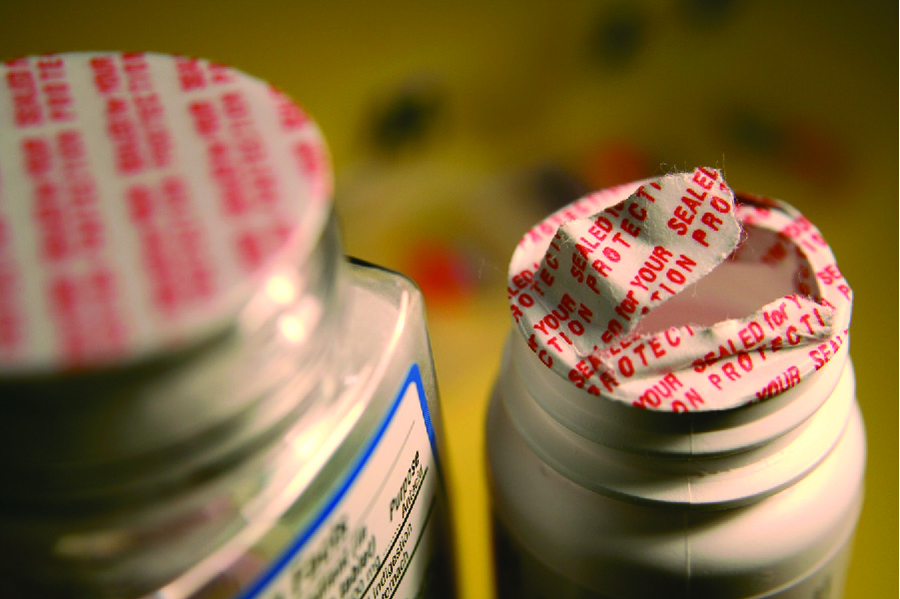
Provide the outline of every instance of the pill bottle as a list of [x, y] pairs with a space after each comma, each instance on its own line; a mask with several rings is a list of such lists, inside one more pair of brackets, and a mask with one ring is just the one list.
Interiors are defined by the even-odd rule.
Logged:
[[784, 203], [731, 192], [718, 170], [700, 169], [596, 192], [556, 212], [526, 234], [513, 254], [507, 292], [514, 321], [487, 413], [487, 452], [493, 514], [497, 589], [499, 598], [634, 598], [638, 597], [828, 599], [840, 598], [861, 501], [866, 446], [847, 346], [851, 293], [823, 237], [808, 220]]
[[331, 204], [332, 178], [327, 148], [314, 122], [290, 99], [265, 82], [206, 60], [149, 53], [74, 53], [13, 59], [0, 67], [0, 396], [4, 416], [0, 421], [0, 595], [7, 598], [285, 599], [450, 596], [453, 592], [438, 446], [441, 442], [440, 411], [421, 295], [410, 279], [343, 256]]

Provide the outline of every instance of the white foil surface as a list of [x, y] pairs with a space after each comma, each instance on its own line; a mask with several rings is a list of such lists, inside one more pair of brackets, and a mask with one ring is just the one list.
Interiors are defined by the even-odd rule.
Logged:
[[[541, 362], [568, 382], [590, 393], [650, 409], [671, 411], [720, 410], [766, 399], [791, 388], [823, 366], [846, 344], [853, 295], [837, 266], [831, 250], [815, 227], [792, 207], [771, 199], [743, 196], [737, 200], [719, 170], [702, 168], [596, 192], [547, 217], [523, 237], [511, 260], [507, 290], [511, 311], [519, 330]], [[680, 306], [688, 321], [660, 325], [655, 311], [669, 301]], [[704, 300], [703, 282], [720, 265], [718, 292]], [[745, 309], [746, 298], [765, 297], [766, 288], [788, 290]], [[733, 276], [733, 293], [721, 294], [721, 276]], [[723, 312], [721, 304], [734, 304]]]

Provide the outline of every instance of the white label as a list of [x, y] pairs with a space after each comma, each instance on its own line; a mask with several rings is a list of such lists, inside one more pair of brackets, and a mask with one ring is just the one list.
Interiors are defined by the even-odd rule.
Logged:
[[419, 368], [414, 364], [386, 417], [348, 474], [320, 512], [260, 581], [241, 595], [241, 599], [402, 599], [416, 596], [424, 583], [431, 552], [430, 535], [440, 485], [437, 461], [433, 447], [433, 434]]

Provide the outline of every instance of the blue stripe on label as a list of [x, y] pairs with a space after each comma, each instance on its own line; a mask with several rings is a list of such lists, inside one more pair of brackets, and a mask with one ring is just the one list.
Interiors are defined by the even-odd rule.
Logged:
[[409, 384], [413, 382], [416, 384], [419, 401], [427, 433], [439, 479], [442, 485], [444, 479], [438, 452], [435, 433], [419, 368], [417, 364], [413, 364], [402, 388], [401, 395], [404, 393]]
[[266, 573], [249, 587], [235, 597], [235, 599], [252, 599], [264, 590], [286, 567], [327, 519], [344, 497], [357, 478], [381, 440], [394, 417], [409, 386], [415, 384], [427, 431], [439, 477], [441, 477], [441, 469], [437, 454], [435, 437], [420, 370], [418, 364], [413, 363], [391, 405], [387, 414], [345, 478], [340, 483], [325, 505], [278, 559], [273, 562]]

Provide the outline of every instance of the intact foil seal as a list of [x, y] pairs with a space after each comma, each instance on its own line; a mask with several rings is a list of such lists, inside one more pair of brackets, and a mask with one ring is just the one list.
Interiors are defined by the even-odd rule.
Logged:
[[14, 373], [121, 363], [176, 348], [220, 330], [235, 314], [273, 263], [306, 255], [319, 238], [330, 211], [332, 181], [327, 149], [316, 126], [299, 107], [270, 85], [228, 67], [195, 58], [140, 53], [79, 53], [20, 58], [0, 64], [0, 370]]
[[[718, 170], [700, 167], [692, 172], [675, 174], [600, 191], [575, 201], [546, 218], [523, 237], [510, 260], [507, 291], [511, 312], [518, 329], [541, 363], [567, 382], [592, 394], [651, 410], [684, 412], [728, 409], [776, 396], [811, 376], [837, 354], [847, 342], [853, 295], [827, 243], [810, 221], [784, 202], [748, 195], [735, 196]], [[717, 277], [718, 301], [704, 309], [702, 286]], [[782, 281], [785, 293], [766, 298], [766, 289], [781, 289], [769, 281]], [[733, 279], [724, 281], [728, 292], [721, 294], [724, 269]]]

